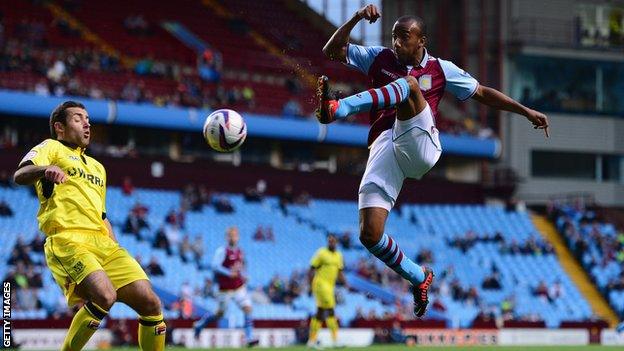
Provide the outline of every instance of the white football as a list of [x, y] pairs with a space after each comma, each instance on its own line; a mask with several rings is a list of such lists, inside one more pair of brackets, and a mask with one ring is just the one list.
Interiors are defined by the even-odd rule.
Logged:
[[215, 150], [221, 152], [230, 152], [239, 148], [245, 141], [247, 134], [246, 124], [242, 116], [235, 111], [228, 109], [220, 109], [214, 111], [206, 118], [203, 129], [203, 135], [208, 144]]

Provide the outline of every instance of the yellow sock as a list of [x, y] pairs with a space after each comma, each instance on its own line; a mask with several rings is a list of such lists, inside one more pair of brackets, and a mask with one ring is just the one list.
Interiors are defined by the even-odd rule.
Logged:
[[144, 351], [160, 351], [164, 350], [165, 342], [166, 326], [163, 319], [163, 315], [161, 314], [155, 316], [139, 316], [138, 340], [140, 349]]
[[316, 342], [317, 337], [319, 331], [321, 327], [321, 321], [314, 317], [313, 318], [311, 318], [309, 329], [310, 327], [309, 334], [309, 342]]
[[335, 343], [337, 340], [337, 334], [339, 327], [339, 325], [335, 316], [330, 316], [326, 318], [326, 322], [327, 326], [330, 330], [332, 339]]
[[76, 314], [73, 318], [69, 329], [61, 349], [63, 351], [78, 351], [82, 349], [98, 328], [102, 319], [107, 315], [108, 311], [101, 308], [94, 303], [88, 301]]

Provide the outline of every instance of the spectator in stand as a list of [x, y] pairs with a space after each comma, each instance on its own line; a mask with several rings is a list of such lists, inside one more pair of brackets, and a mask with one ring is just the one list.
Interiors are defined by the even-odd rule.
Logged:
[[181, 260], [186, 263], [187, 262], [192, 259], [192, 247], [189, 236], [188, 235], [184, 235], [182, 241], [180, 242], [178, 251], [180, 255]]
[[7, 263], [10, 265], [16, 265], [20, 263], [20, 262], [25, 265], [29, 265], [33, 264], [30, 254], [31, 249], [30, 246], [26, 245], [23, 240], [21, 234], [17, 239], [16, 243], [12, 251], [9, 259]]
[[267, 288], [267, 294], [272, 303], [282, 303], [284, 300], [285, 289], [285, 284], [279, 275], [275, 274], [270, 281]]
[[167, 214], [165, 218], [165, 222], [171, 225], [175, 225], [181, 228], [185, 228], [185, 214], [183, 209], [182, 208], [177, 211], [173, 209], [170, 210]]
[[212, 83], [218, 83], [221, 77], [222, 63], [222, 59], [220, 53], [217, 52], [210, 48], [206, 48], [201, 55], [198, 56], [197, 61], [197, 70], [199, 75], [204, 81]]
[[262, 198], [258, 193], [255, 187], [247, 187], [244, 193], [244, 197], [247, 202], [258, 202], [262, 201]]
[[261, 179], [259, 180], [258, 180], [255, 187], [247, 187], [245, 190], [245, 200], [249, 202], [259, 202], [263, 200], [265, 193], [267, 185], [265, 180]]
[[538, 285], [538, 286], [533, 289], [533, 295], [540, 298], [545, 301], [550, 301], [549, 292], [549, 290], [546, 284], [543, 280], [541, 280]]
[[189, 208], [195, 212], [201, 211], [203, 205], [200, 196], [198, 188], [193, 184], [189, 184], [183, 189], [182, 200], [182, 206], [185, 208]]
[[500, 307], [503, 320], [505, 320], [505, 321], [514, 319], [515, 315], [515, 297], [513, 296], [509, 296], [504, 299], [501, 303]]
[[212, 191], [208, 190], [206, 186], [202, 184], [203, 185], [199, 185], [197, 192], [198, 199], [201, 206], [206, 205], [210, 205], [212, 202]]
[[127, 176], [125, 176], [122, 183], [122, 192], [125, 196], [129, 196], [133, 194], [134, 188], [131, 177]]
[[204, 244], [202, 236], [198, 234], [193, 242], [191, 248], [193, 256], [198, 268], [201, 269], [203, 268], [202, 262], [204, 254]]
[[310, 195], [307, 191], [303, 191], [295, 198], [294, 203], [300, 205], [304, 206], [308, 206], [310, 202]]
[[13, 211], [10, 207], [8, 203], [4, 200], [0, 200], [0, 216], [3, 217], [12, 217], [13, 215]]
[[188, 282], [184, 282], [180, 289], [180, 296], [178, 300], [174, 302], [171, 309], [178, 312], [179, 318], [184, 319], [189, 319], [193, 318], [194, 307], [192, 297], [193, 299], [193, 291]]
[[293, 203], [294, 199], [293, 189], [291, 185], [286, 185], [284, 188], [282, 192], [279, 196], [279, 204], [280, 208], [284, 214], [284, 215], [288, 215], [287, 205], [289, 205]]
[[241, 92], [243, 100], [246, 104], [248, 109], [253, 109], [255, 106], [255, 92], [251, 86], [245, 86], [242, 90]]
[[299, 118], [303, 116], [303, 109], [301, 105], [296, 99], [292, 98], [291, 99], [287, 101], [283, 107], [282, 112], [282, 116], [286, 118]]
[[558, 280], [550, 286], [549, 289], [548, 296], [549, 294], [549, 300], [552, 302], [556, 300], [564, 295], [564, 290], [560, 281]]
[[44, 243], [43, 236], [38, 234], [39, 235], [35, 235], [33, 239], [28, 245], [33, 252], [39, 253], [43, 253], [44, 251]]
[[145, 268], [146, 273], [151, 276], [161, 276], [165, 275], [165, 273], [162, 267], [155, 256], [152, 256], [149, 263]]
[[234, 208], [228, 198], [224, 196], [220, 196], [215, 200], [214, 207], [215, 205], [215, 210], [219, 213], [232, 213], [235, 211]]
[[152, 34], [151, 27], [149, 23], [141, 13], [137, 15], [133, 15], [129, 16], [124, 19], [123, 24], [128, 33], [132, 35], [141, 36], [148, 36]]
[[171, 225], [166, 225], [164, 231], [170, 246], [171, 247], [179, 247], [181, 235], [179, 226], [177, 224], [173, 224]]
[[153, 245], [154, 248], [157, 248], [166, 250], [167, 254], [167, 255], [171, 256], [172, 252], [171, 245], [166, 234], [164, 225], [163, 227], [162, 225], [157, 231], [155, 237]]
[[497, 272], [493, 272], [483, 280], [482, 284], [482, 288], [486, 290], [500, 290], [502, 287], [500, 282], [499, 273]]
[[129, 213], [124, 224], [123, 233], [132, 234], [138, 239], [141, 240], [140, 231], [145, 228], [145, 229], [149, 229], [149, 225], [145, 219], [146, 211], [144, 211], [142, 207], [138, 206], [140, 207], [135, 206]]
[[256, 241], [263, 241], [265, 240], [264, 229], [262, 225], [258, 225], [256, 228], [256, 230], [254, 232], [253, 239]]
[[351, 239], [352, 233], [349, 231], [345, 231], [340, 237], [339, 241], [343, 249], [348, 250], [352, 248], [352, 243]]
[[258, 225], [254, 233], [253, 238], [254, 240], [259, 241], [275, 241], [272, 226], [268, 225], [264, 226], [260, 225]]
[[433, 264], [433, 255], [432, 251], [427, 249], [423, 249], [417, 254], [416, 258], [416, 262], [417, 262], [422, 265], [429, 265]]

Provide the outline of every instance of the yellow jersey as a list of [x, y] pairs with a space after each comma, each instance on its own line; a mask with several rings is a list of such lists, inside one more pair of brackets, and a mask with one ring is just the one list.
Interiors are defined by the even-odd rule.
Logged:
[[330, 284], [331, 286], [335, 286], [339, 271], [344, 268], [343, 258], [341, 252], [337, 251], [330, 251], [328, 248], [324, 247], [317, 250], [310, 262], [311, 266], [316, 269], [315, 275], [313, 280], [313, 284], [320, 283]]
[[93, 158], [85, 154], [82, 148], [70, 146], [62, 141], [47, 139], [30, 150], [20, 162], [20, 167], [30, 162], [37, 166], [56, 165], [67, 174], [67, 181], [62, 184], [55, 184], [43, 178], [39, 179], [34, 185], [39, 199], [40, 206], [37, 216], [40, 230], [47, 236], [66, 231], [97, 231], [108, 235], [108, 230], [104, 222], [106, 210], [105, 204], [106, 192], [106, 173], [103, 165]]

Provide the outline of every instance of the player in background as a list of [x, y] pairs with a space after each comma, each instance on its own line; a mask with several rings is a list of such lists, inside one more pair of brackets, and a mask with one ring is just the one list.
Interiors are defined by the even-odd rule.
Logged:
[[244, 259], [242, 250], [238, 247], [239, 237], [239, 231], [237, 227], [233, 226], [226, 229], [226, 237], [227, 245], [220, 247], [216, 250], [212, 261], [211, 266], [215, 274], [215, 280], [218, 286], [217, 298], [219, 306], [216, 314], [208, 313], [194, 324], [194, 334], [196, 339], [198, 339], [202, 329], [206, 327], [211, 322], [219, 320], [225, 313], [230, 301], [234, 300], [237, 305], [241, 308], [244, 314], [244, 330], [247, 346], [254, 346], [258, 344], [259, 340], [253, 337], [252, 303], [245, 284], [247, 279], [244, 275]]
[[358, 11], [333, 34], [323, 49], [323, 53], [332, 60], [343, 62], [367, 75], [375, 88], [338, 100], [330, 100], [327, 76], [319, 78], [317, 95], [319, 102], [317, 117], [321, 123], [329, 123], [359, 112], [370, 111], [369, 158], [359, 189], [360, 241], [375, 256], [413, 285], [414, 312], [417, 317], [424, 315], [428, 302], [428, 290], [433, 282], [434, 272], [429, 268], [419, 266], [406, 256], [389, 234], [384, 233], [385, 225], [389, 212], [394, 205], [405, 178], [419, 179], [435, 165], [441, 155], [442, 148], [435, 122], [439, 102], [446, 90], [461, 100], [473, 99], [496, 109], [509, 111], [525, 116], [536, 129], [544, 129], [548, 137], [548, 120], [544, 114], [526, 107], [494, 89], [481, 85], [472, 77], [451, 62], [435, 58], [429, 54], [426, 48], [426, 26], [421, 18], [414, 16], [403, 16], [396, 21], [392, 30], [392, 49], [379, 46], [360, 46], [349, 43], [349, 33], [362, 18], [374, 23], [380, 16], [378, 9], [373, 5], [367, 5]]
[[339, 327], [335, 314], [335, 295], [334, 288], [337, 280], [346, 285], [346, 280], [343, 273], [344, 265], [343, 258], [341, 252], [337, 250], [337, 237], [331, 233], [327, 237], [327, 247], [319, 248], [310, 261], [309, 279], [310, 288], [315, 298], [317, 309], [316, 315], [311, 318], [309, 334], [308, 347], [319, 348], [317, 341], [318, 333], [324, 320], [330, 330], [332, 339], [334, 346], [337, 346], [337, 335]]
[[37, 217], [40, 229], [46, 236], [44, 250], [47, 264], [55, 280], [65, 294], [69, 307], [81, 301], [85, 304], [74, 316], [61, 349], [65, 351], [80, 351], [98, 328], [102, 320], [116, 301], [121, 301], [135, 310], [139, 315], [138, 339], [141, 350], [164, 350], [166, 328], [163, 319], [160, 301], [154, 292], [146, 274], [134, 258], [118, 244], [111, 225], [106, 216], [106, 173], [103, 165], [85, 153], [90, 140], [90, 126], [88, 113], [82, 103], [67, 101], [55, 108], [50, 117], [50, 127], [51, 139], [47, 139], [30, 150], [21, 161], [14, 175], [15, 183], [22, 185], [34, 185], [40, 205]]

